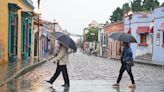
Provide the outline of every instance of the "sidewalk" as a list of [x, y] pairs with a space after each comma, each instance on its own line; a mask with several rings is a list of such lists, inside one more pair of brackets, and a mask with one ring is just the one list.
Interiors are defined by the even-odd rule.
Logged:
[[[34, 59], [22, 60], [23, 61], [11, 62], [7, 63], [9, 64], [0, 65], [0, 85], [2, 85], [7, 82], [21, 75], [22, 74], [24, 74], [34, 68], [45, 62], [46, 62], [47, 59], [45, 58], [43, 58], [43, 59], [39, 61], [39, 62]], [[53, 57], [51, 56], [49, 56], [48, 59], [50, 59]]]

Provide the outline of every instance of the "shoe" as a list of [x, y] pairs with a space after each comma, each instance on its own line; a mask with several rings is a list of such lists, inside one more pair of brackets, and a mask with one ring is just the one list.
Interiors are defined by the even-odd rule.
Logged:
[[127, 87], [131, 88], [136, 88], [136, 85], [134, 84], [132, 84]]
[[47, 83], [52, 84], [51, 82], [46, 80]]
[[71, 85], [67, 84], [64, 84], [60, 86], [64, 87], [69, 87]]
[[119, 85], [120, 84], [117, 83], [113, 84], [113, 87], [119, 87]]

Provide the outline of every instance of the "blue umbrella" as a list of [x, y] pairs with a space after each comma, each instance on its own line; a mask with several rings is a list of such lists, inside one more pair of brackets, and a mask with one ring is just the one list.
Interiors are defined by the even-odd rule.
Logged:
[[77, 48], [75, 43], [69, 36], [64, 34], [60, 32], [54, 32], [53, 34], [58, 41], [62, 44], [68, 48], [71, 48], [75, 53], [77, 50]]

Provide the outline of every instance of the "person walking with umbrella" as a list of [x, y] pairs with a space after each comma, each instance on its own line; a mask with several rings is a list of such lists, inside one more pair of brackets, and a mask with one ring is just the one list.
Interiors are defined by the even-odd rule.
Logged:
[[129, 85], [129, 88], [133, 88], [135, 87], [135, 83], [134, 78], [133, 76], [131, 67], [134, 65], [133, 58], [133, 56], [132, 51], [130, 47], [130, 43], [135, 43], [137, 42], [135, 38], [131, 35], [123, 32], [114, 32], [116, 33], [112, 33], [109, 37], [115, 40], [122, 41], [123, 41], [124, 48], [121, 56], [121, 64], [122, 64], [120, 69], [118, 79], [117, 77], [117, 81], [114, 85], [113, 83], [113, 87], [119, 87], [119, 84], [121, 80], [123, 74], [125, 70], [127, 71], [130, 77], [132, 84], [133, 85]]
[[133, 54], [132, 56], [132, 51], [130, 47], [130, 44], [125, 42], [123, 42], [124, 46], [124, 47], [121, 57], [121, 64], [122, 64], [120, 69], [118, 79], [117, 77], [117, 82], [114, 84], [113, 85], [114, 87], [118, 87], [121, 80], [123, 74], [125, 70], [127, 71], [130, 77], [132, 84], [133, 85], [129, 85], [129, 88], [135, 87], [135, 83], [134, 78], [132, 72], [131, 66], [132, 66], [134, 65], [129, 63], [133, 63], [133, 57], [132, 59]]
[[68, 54], [68, 48], [61, 44], [59, 46], [59, 52], [58, 52], [56, 57], [53, 59], [52, 60], [56, 65], [57, 63], [57, 68], [55, 73], [54, 74], [50, 79], [50, 80], [47, 81], [48, 83], [53, 84], [53, 83], [57, 78], [59, 75], [61, 71], [63, 76], [64, 81], [64, 85], [61, 86], [65, 87], [69, 87], [70, 86], [69, 79], [69, 78], [66, 65], [68, 61], [68, 56], [69, 52]]
[[68, 57], [69, 53], [68, 48], [72, 49], [74, 53], [75, 51], [76, 53], [77, 49], [75, 42], [69, 37], [70, 36], [64, 34], [60, 32], [54, 32], [53, 34], [58, 41], [60, 45], [59, 46], [59, 50], [56, 57], [53, 59], [52, 60], [56, 65], [57, 63], [57, 68], [55, 73], [54, 74], [50, 79], [50, 80], [47, 81], [48, 83], [53, 84], [53, 83], [57, 78], [59, 76], [60, 72], [62, 72], [64, 81], [64, 85], [61, 86], [65, 87], [69, 87], [70, 85], [69, 78], [66, 65], [68, 61]]

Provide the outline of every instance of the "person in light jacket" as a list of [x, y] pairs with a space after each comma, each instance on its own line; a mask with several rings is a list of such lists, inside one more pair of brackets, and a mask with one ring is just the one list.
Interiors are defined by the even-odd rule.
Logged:
[[47, 81], [48, 83], [53, 84], [53, 83], [59, 75], [60, 73], [61, 71], [63, 76], [64, 81], [64, 85], [61, 86], [65, 87], [69, 87], [70, 86], [69, 79], [69, 78], [66, 65], [68, 61], [68, 57], [69, 53], [68, 52], [68, 48], [61, 44], [60, 45], [59, 50], [56, 57], [53, 59], [52, 60], [56, 65], [57, 63], [57, 68], [55, 73], [54, 74], [51, 78], [51, 79]]
[[128, 43], [123, 42], [124, 46], [124, 47], [121, 58], [121, 63], [122, 65], [120, 69], [119, 76], [118, 76], [116, 84], [113, 84], [114, 87], [118, 86], [117, 87], [119, 86], [119, 83], [125, 70], [127, 71], [130, 77], [132, 84], [128, 86], [130, 87], [128, 88], [134, 88], [135, 87], [135, 83], [132, 72], [131, 67], [128, 63], [127, 61], [131, 60], [132, 62], [133, 60], [133, 56], [132, 58], [133, 54], [132, 56], [132, 51], [130, 47], [130, 44]]

